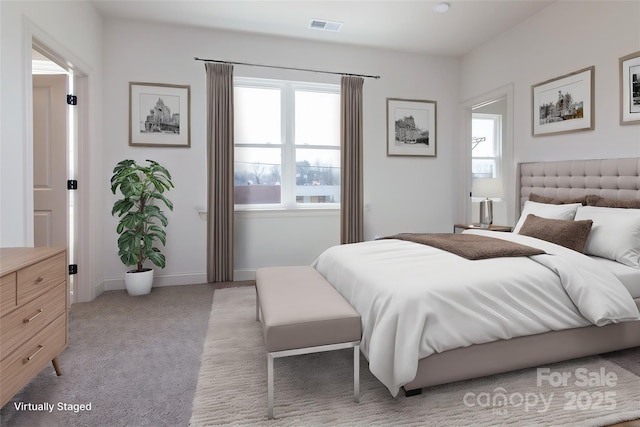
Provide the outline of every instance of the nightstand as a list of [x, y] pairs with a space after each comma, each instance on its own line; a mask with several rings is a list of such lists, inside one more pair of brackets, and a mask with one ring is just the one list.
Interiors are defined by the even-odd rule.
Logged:
[[457, 229], [461, 229], [465, 230], [472, 229], [482, 229], [491, 231], [504, 232], [511, 232], [513, 228], [512, 226], [491, 225], [487, 228], [482, 227], [478, 224], [455, 224], [453, 228], [453, 232], [455, 233]]

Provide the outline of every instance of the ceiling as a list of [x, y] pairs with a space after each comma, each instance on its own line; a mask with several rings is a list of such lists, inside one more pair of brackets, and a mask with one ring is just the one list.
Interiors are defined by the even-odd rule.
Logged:
[[[233, 1], [207, 0], [94, 0], [93, 2], [100, 14], [104, 16], [162, 23], [178, 24], [213, 29], [228, 30], [389, 49], [400, 51], [434, 55], [461, 56], [525, 20], [553, 2], [542, 0], [448, 0], [450, 8], [446, 13], [434, 14], [433, 7], [438, 1], [415, 0], [411, 1], [394, 0], [324, 1], [308, 0], [280, 1], [266, 0], [237, 0]], [[313, 19], [343, 22], [340, 33], [309, 29], [309, 22]]]

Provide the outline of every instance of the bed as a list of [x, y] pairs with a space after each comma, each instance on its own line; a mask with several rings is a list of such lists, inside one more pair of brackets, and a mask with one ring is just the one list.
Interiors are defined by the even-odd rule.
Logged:
[[[361, 314], [363, 325], [362, 352], [368, 360], [371, 371], [395, 396], [403, 387], [407, 395], [419, 393], [421, 388], [591, 355], [640, 346], [640, 255], [640, 209], [640, 175], [640, 158], [524, 163], [518, 166], [519, 210], [522, 214], [513, 233], [500, 233], [483, 230], [466, 230], [465, 234], [491, 237], [543, 250], [545, 254], [471, 261], [440, 249], [403, 240], [389, 239], [333, 247], [322, 253], [313, 265]], [[551, 221], [572, 221], [571, 225], [591, 227], [583, 244], [586, 255], [558, 244], [537, 238], [535, 234], [524, 235], [534, 219], [545, 226]], [[638, 201], [637, 205], [608, 207], [612, 204], [631, 201]], [[619, 226], [627, 223], [638, 229], [631, 234]], [[612, 235], [608, 224], [613, 222], [618, 226]], [[623, 214], [623, 221], [609, 220]], [[575, 207], [569, 219], [565, 215]]]

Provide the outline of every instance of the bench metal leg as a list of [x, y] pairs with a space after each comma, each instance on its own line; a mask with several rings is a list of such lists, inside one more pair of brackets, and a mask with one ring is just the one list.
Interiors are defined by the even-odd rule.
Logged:
[[259, 297], [257, 287], [257, 285], [255, 289], [256, 291], [256, 321], [260, 321], [260, 314], [259, 301]]
[[360, 367], [359, 369], [360, 356], [359, 345], [355, 345], [354, 348], [354, 402], [359, 404], [360, 396], [360, 388], [359, 373]]
[[274, 356], [270, 353], [268, 353], [267, 374], [267, 385], [268, 391], [267, 389], [268, 409], [268, 419], [273, 419], [274, 385], [273, 372]]
[[360, 352], [359, 347], [360, 341], [334, 344], [311, 347], [271, 352], [267, 352], [267, 395], [268, 419], [274, 419], [274, 359], [277, 358], [335, 350], [354, 347], [354, 353], [353, 357], [354, 367], [354, 402], [359, 403], [360, 397], [360, 381], [359, 377], [360, 365]]

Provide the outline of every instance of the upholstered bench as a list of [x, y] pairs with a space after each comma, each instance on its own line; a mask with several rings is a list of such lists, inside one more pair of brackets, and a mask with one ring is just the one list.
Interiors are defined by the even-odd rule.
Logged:
[[359, 347], [361, 335], [361, 321], [358, 313], [315, 269], [309, 266], [259, 268], [256, 272], [256, 319], [261, 320], [268, 361], [267, 368], [267, 384], [268, 418], [273, 418], [274, 381], [273, 374], [273, 363], [275, 358], [354, 347], [354, 401], [359, 402]]

